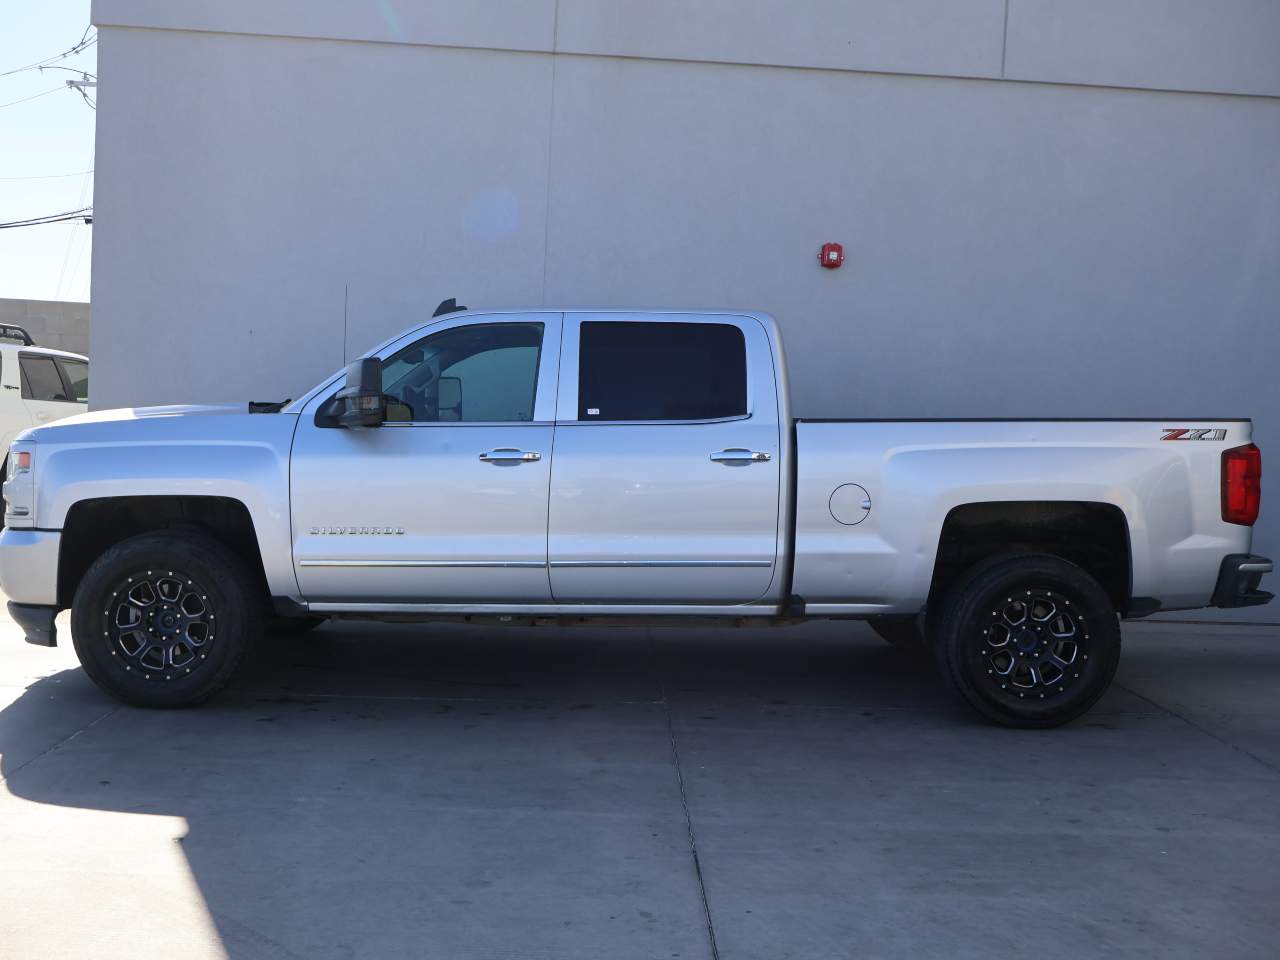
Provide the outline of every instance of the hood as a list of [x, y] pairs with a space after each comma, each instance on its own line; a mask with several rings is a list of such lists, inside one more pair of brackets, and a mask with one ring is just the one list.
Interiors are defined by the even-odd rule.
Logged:
[[139, 436], [171, 438], [178, 441], [217, 437], [231, 437], [237, 434], [252, 436], [261, 433], [253, 424], [264, 425], [263, 421], [280, 421], [280, 417], [251, 413], [247, 404], [219, 404], [215, 405], [174, 405], [112, 409], [90, 412], [58, 420], [23, 432], [18, 439], [49, 443], [113, 440]]

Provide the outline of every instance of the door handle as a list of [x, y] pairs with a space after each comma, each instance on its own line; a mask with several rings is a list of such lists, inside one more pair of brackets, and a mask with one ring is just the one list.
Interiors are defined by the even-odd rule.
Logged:
[[480, 454], [479, 459], [484, 462], [501, 463], [535, 462], [541, 460], [541, 454], [536, 452], [528, 452], [513, 448], [499, 448], [494, 450]]
[[760, 452], [739, 448], [732, 448], [710, 454], [710, 461], [724, 463], [752, 463], [767, 462], [771, 460], [771, 455], [766, 452]]

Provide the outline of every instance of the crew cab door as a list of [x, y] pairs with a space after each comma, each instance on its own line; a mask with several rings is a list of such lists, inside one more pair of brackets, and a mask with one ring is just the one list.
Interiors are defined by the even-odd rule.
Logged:
[[762, 325], [751, 317], [684, 315], [566, 314], [555, 451], [552, 467], [548, 542], [552, 593], [557, 602], [656, 604], [733, 604], [753, 602], [768, 593], [777, 562], [781, 440], [778, 401], [768, 337]]
[[304, 409], [293, 444], [290, 478], [295, 570], [303, 598], [313, 602], [549, 602], [550, 596], [546, 559], [546, 527], [561, 314], [487, 314], [443, 321], [399, 340], [381, 352], [388, 421], [382, 427], [361, 429], [318, 426], [315, 413], [342, 384], [323, 389]]

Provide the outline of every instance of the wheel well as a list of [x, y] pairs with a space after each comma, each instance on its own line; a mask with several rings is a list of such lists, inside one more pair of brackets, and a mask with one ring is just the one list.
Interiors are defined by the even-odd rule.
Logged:
[[59, 554], [57, 595], [59, 607], [70, 607], [79, 583], [93, 562], [113, 545], [143, 533], [185, 529], [211, 537], [230, 549], [244, 562], [251, 575], [257, 577], [266, 597], [266, 577], [251, 515], [242, 502], [230, 498], [194, 496], [140, 496], [92, 499], [78, 502], [71, 507], [64, 523]]
[[967, 569], [987, 558], [1006, 553], [1049, 553], [1079, 565], [1100, 583], [1118, 611], [1126, 613], [1131, 599], [1131, 556], [1127, 522], [1123, 510], [1111, 504], [1090, 502], [1018, 501], [973, 503], [952, 508], [942, 527], [930, 595], [930, 608], [935, 610], [952, 583]]

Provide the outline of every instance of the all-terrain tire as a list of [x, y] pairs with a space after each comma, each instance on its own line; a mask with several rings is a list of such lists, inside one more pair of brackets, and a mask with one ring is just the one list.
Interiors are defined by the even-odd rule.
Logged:
[[1115, 674], [1121, 650], [1120, 626], [1114, 607], [1102, 586], [1081, 567], [1050, 554], [995, 557], [970, 569], [951, 587], [941, 613], [936, 651], [942, 671], [963, 699], [990, 721], [1009, 727], [1048, 728], [1067, 723], [1088, 711], [1105, 694]]
[[79, 659], [88, 676], [109, 695], [129, 705], [163, 708], [189, 707], [203, 702], [227, 685], [240, 667], [247, 651], [262, 635], [265, 597], [243, 562], [223, 544], [190, 530], [142, 534], [111, 547], [92, 564], [77, 588], [72, 607], [72, 639]]

